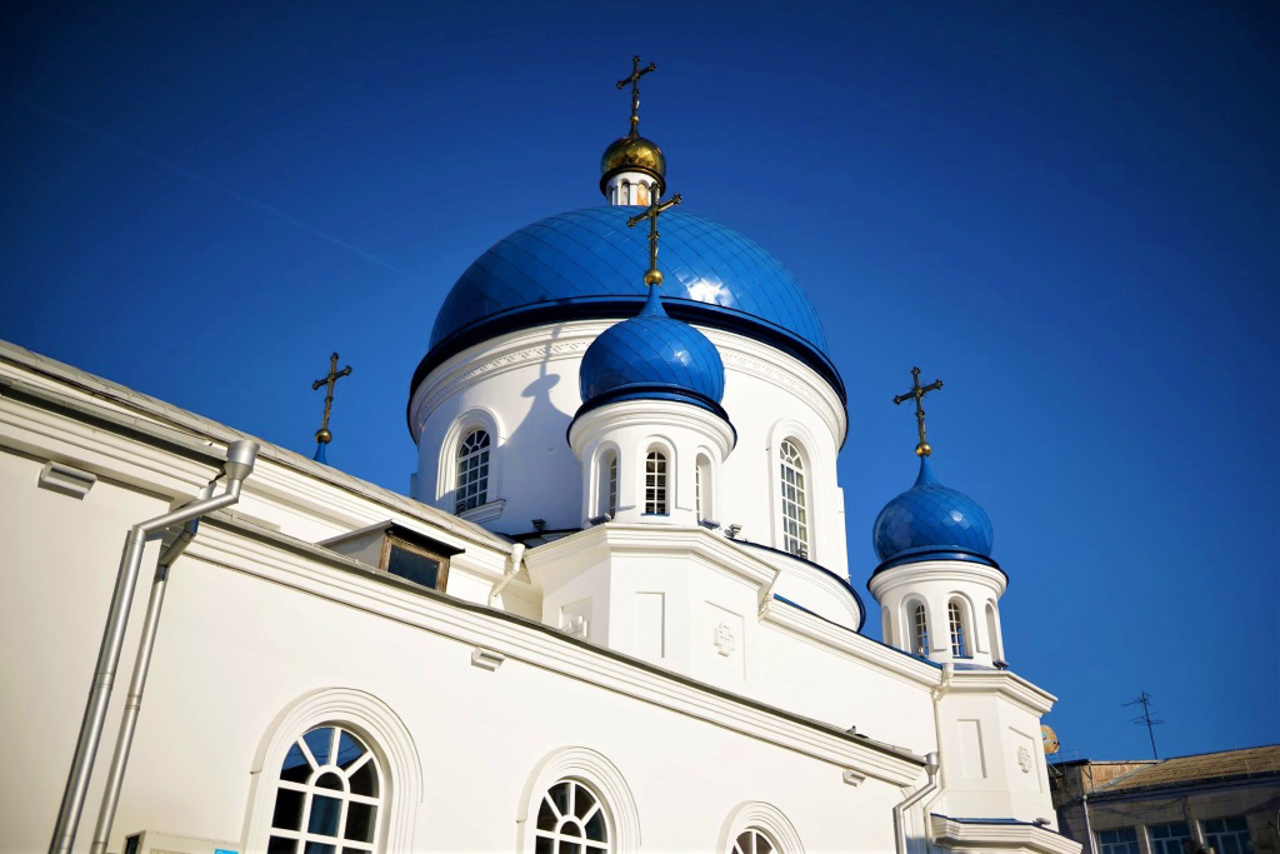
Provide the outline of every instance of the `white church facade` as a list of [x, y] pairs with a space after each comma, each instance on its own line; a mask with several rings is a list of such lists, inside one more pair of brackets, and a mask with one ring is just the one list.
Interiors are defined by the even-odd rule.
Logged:
[[[828, 356], [819, 315], [787, 269], [749, 238], [659, 201], [666, 189], [663, 152], [635, 131], [606, 150], [600, 187], [609, 204], [552, 216], [502, 239], [465, 271], [447, 298], [411, 387], [407, 417], [419, 454], [410, 497], [398, 495], [276, 446], [9, 344], [0, 344], [0, 487], [6, 615], [0, 625], [0, 722], [10, 739], [0, 789], [0, 850], [308, 854], [371, 852], [782, 852], [1078, 852], [1079, 846], [1057, 833], [1039, 727], [1055, 698], [1007, 668], [999, 620], [1006, 575], [991, 557], [991, 525], [976, 502], [936, 481], [922, 436], [918, 482], [886, 505], [873, 529], [881, 563], [868, 583], [876, 614], [851, 585], [836, 457], [849, 429], [842, 380]], [[137, 540], [137, 583], [119, 587], [123, 629], [103, 631], [126, 539]], [[861, 633], [866, 618], [880, 620], [884, 644]], [[206, 506], [197, 527], [178, 516]]]

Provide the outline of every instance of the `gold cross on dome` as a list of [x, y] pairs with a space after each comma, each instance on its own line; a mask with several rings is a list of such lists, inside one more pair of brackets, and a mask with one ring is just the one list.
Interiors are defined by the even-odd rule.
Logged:
[[632, 108], [630, 122], [630, 136], [637, 136], [638, 118], [639, 94], [638, 83], [641, 76], [656, 70], [656, 63], [651, 63], [644, 69], [639, 68], [640, 57], [636, 54], [633, 58], [633, 70], [630, 76], [617, 82], [616, 87], [620, 90], [630, 83], [632, 87]]
[[926, 441], [925, 412], [922, 406], [922, 400], [927, 393], [943, 388], [943, 382], [936, 379], [933, 383], [922, 387], [919, 382], [920, 368], [912, 367], [913, 388], [907, 393], [893, 397], [894, 404], [900, 404], [909, 399], [915, 399], [919, 443], [914, 451], [920, 456], [930, 456], [932, 448]]
[[327, 392], [325, 400], [322, 425], [321, 429], [316, 432], [315, 437], [318, 443], [326, 444], [331, 441], [332, 435], [328, 429], [328, 425], [333, 399], [334, 385], [338, 379], [351, 374], [352, 370], [350, 364], [340, 371], [336, 369], [339, 356], [336, 352], [331, 355], [331, 364], [329, 373], [326, 377], [315, 381], [313, 385], [313, 390], [317, 390], [323, 386], [327, 386]]
[[630, 217], [627, 222], [628, 227], [633, 227], [642, 220], [648, 219], [650, 223], [649, 239], [649, 270], [645, 273], [644, 280], [646, 285], [655, 286], [661, 285], [663, 277], [657, 266], [658, 243], [659, 235], [657, 228], [658, 216], [664, 211], [681, 203], [682, 197], [678, 193], [665, 202], [660, 202], [655, 191], [651, 197], [650, 205], [644, 212]]

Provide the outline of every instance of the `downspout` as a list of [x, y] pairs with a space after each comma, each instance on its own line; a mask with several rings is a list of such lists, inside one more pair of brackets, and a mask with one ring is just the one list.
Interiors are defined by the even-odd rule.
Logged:
[[[170, 569], [174, 562], [186, 549], [198, 530], [199, 518], [188, 521], [174, 540], [162, 553], [158, 560], [145, 616], [135, 664], [104, 792], [98, 820], [90, 850], [92, 854], [105, 854], [116, 811], [140, 710], [143, 694], [153, 652]], [[202, 499], [209, 499], [221, 473], [206, 486]]]
[[251, 440], [239, 440], [229, 444], [223, 472], [227, 479], [226, 490], [220, 496], [195, 499], [164, 515], [135, 524], [127, 537], [104, 630], [97, 664], [49, 850], [50, 854], [69, 854], [73, 846], [105, 720], [122, 649], [130, 610], [144, 549], [148, 541], [161, 536], [166, 529], [198, 519], [205, 514], [236, 503], [240, 497], [243, 482], [253, 469], [259, 445]]
[[505, 588], [519, 573], [526, 548], [525, 543], [514, 543], [512, 547], [510, 558], [511, 568], [493, 588], [488, 597], [488, 607], [495, 607], [495, 603], [498, 597]]
[[[933, 703], [933, 715], [935, 723], [935, 735], [938, 754], [940, 759], [942, 742], [942, 727], [940, 709], [941, 701], [951, 689], [954, 675], [954, 663], [947, 662], [942, 665], [942, 679], [938, 686], [930, 692]], [[945, 792], [946, 786], [945, 776], [939, 769], [939, 774], [942, 779], [937, 793], [926, 805], [924, 810], [927, 816], [931, 810], [934, 804]]]
[[1095, 845], [1094, 836], [1091, 826], [1091, 822], [1089, 813], [1088, 800], [1089, 793], [1085, 792], [1082, 796], [1081, 802], [1083, 809], [1085, 824], [1085, 828], [1088, 840], [1089, 850], [1090, 854], [1097, 854]]
[[927, 796], [935, 791], [938, 787], [939, 756], [937, 752], [932, 752], [926, 755], [926, 771], [928, 775], [928, 781], [921, 787], [892, 809], [897, 854], [908, 854], [905, 823], [906, 812]]

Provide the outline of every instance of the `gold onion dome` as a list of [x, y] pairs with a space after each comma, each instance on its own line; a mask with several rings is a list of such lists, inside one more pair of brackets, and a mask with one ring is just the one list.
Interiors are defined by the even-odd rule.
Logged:
[[653, 177], [658, 182], [659, 196], [665, 189], [665, 158], [660, 148], [653, 142], [638, 135], [629, 135], [612, 142], [604, 152], [601, 162], [601, 188], [604, 192], [610, 178], [623, 171], [638, 171]]

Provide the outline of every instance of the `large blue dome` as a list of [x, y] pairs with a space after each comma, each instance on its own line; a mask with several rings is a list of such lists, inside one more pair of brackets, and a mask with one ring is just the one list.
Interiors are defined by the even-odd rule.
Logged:
[[[627, 218], [642, 209], [628, 206], [604, 206], [558, 214], [522, 228], [492, 246], [465, 271], [445, 299], [432, 333], [430, 350], [414, 374], [414, 388], [432, 368], [463, 349], [506, 332], [557, 321], [634, 316], [645, 301], [643, 277], [648, 265], [647, 232], [642, 228], [627, 228]], [[662, 215], [660, 266], [665, 275], [664, 304], [674, 319], [741, 333], [790, 353], [816, 369], [844, 399], [844, 387], [827, 354], [827, 345], [818, 314], [790, 271], [753, 241], [724, 226], [674, 209]]]
[[878, 515], [873, 528], [873, 542], [881, 563], [876, 572], [905, 563], [934, 559], [966, 560], [997, 566], [990, 556], [993, 543], [993, 530], [987, 514], [973, 499], [938, 482], [926, 457], [922, 457], [919, 476], [912, 487], [889, 502]]
[[721, 358], [715, 346], [699, 330], [666, 315], [656, 287], [651, 289], [644, 309], [638, 316], [614, 325], [599, 335], [584, 354], [580, 370], [580, 391], [584, 402], [579, 414], [609, 403], [626, 400], [646, 399], [673, 400], [690, 403], [728, 419], [720, 405], [724, 390], [724, 370]]

